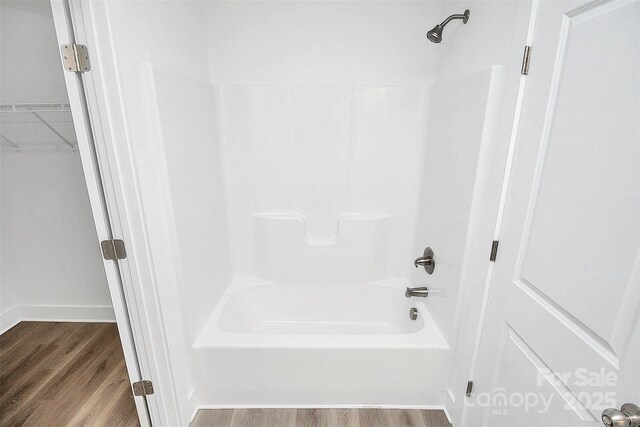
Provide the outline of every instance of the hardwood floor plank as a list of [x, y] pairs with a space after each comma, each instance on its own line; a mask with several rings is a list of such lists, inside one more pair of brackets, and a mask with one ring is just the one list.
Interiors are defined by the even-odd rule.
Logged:
[[299, 409], [297, 412], [296, 423], [297, 427], [330, 427], [334, 426], [353, 427], [359, 427], [359, 420], [357, 410], [339, 409]]
[[[91, 425], [93, 419], [108, 419], [114, 410], [121, 410], [118, 406], [117, 397], [124, 395], [133, 400], [123, 358], [118, 363], [104, 380], [98, 387], [97, 391], [91, 396], [91, 404], [85, 405], [80, 409], [69, 423], [70, 426], [80, 426]], [[131, 405], [131, 409], [122, 408], [129, 413], [132, 409], [135, 413], [135, 407]]]
[[440, 410], [422, 410], [421, 413], [424, 420], [425, 427], [452, 427], [448, 420], [444, 412]]
[[[96, 419], [101, 419], [105, 420], [104, 426], [115, 427], [137, 426], [139, 425], [135, 408], [133, 404], [133, 395], [128, 380], [121, 380], [118, 384], [116, 391], [109, 402], [109, 396], [105, 401], [106, 404], [103, 413]], [[93, 426], [93, 418], [87, 420], [83, 425], [87, 427]], [[97, 400], [96, 405], [101, 404]]]
[[360, 421], [358, 411], [351, 409], [347, 409], [341, 408], [339, 409], [331, 409], [335, 413], [337, 425], [341, 426], [350, 427], [365, 427]]
[[419, 410], [395, 409], [386, 409], [382, 411], [384, 412], [383, 417], [390, 425], [400, 427], [424, 427], [425, 425], [424, 420]]
[[27, 324], [31, 322], [21, 322], [5, 332], [0, 336], [0, 355], [9, 349], [14, 345], [18, 343], [25, 334], [30, 332], [33, 328]]
[[38, 394], [36, 397], [40, 399], [49, 400], [55, 399], [77, 380], [77, 376], [87, 368], [105, 349], [110, 347], [117, 338], [113, 329], [108, 328], [104, 328], [86, 344], [78, 355], [67, 363], [62, 368], [46, 385]]
[[4, 371], [0, 375], [0, 384], [8, 389], [14, 388], [20, 380], [24, 380], [29, 374], [38, 369], [40, 365], [57, 366], [67, 356], [75, 354], [74, 350], [79, 350], [82, 341], [86, 339], [87, 331], [81, 323], [75, 323], [67, 332], [61, 335], [58, 339], [52, 340], [43, 347], [37, 346], [38, 351], [32, 353], [11, 369]]
[[116, 324], [92, 323], [21, 322], [20, 324], [0, 336], [0, 343], [9, 345], [2, 347], [0, 358], [0, 426], [45, 426], [49, 427], [75, 425], [128, 427], [138, 425], [138, 419], [117, 331]]
[[193, 420], [190, 426], [199, 427], [227, 427], [230, 425], [234, 410], [232, 409], [218, 409], [216, 410], [199, 410]]
[[[36, 376], [30, 376], [27, 380], [21, 383], [19, 387], [11, 391], [10, 395], [6, 393], [1, 395], [3, 401], [0, 405], [0, 425], [20, 425], [28, 415], [28, 413], [24, 413], [21, 422], [18, 413], [29, 399], [32, 394], [32, 390], [36, 390], [43, 386], [41, 379]], [[47, 376], [51, 376], [56, 371], [50, 370], [48, 371], [43, 371]]]
[[[26, 358], [34, 352], [53, 341], [59, 336], [56, 326], [58, 324], [51, 322], [42, 322], [42, 325], [37, 325], [37, 332], [21, 340], [11, 348], [10, 352], [5, 353], [0, 356], [0, 372], [8, 372], [14, 369]], [[61, 324], [60, 328], [64, 329], [65, 333], [69, 329], [71, 324]]]
[[283, 409], [261, 408], [259, 409], [235, 409], [231, 421], [230, 426], [235, 427], [296, 427], [296, 409]]
[[330, 425], [330, 421], [331, 415], [327, 409], [298, 409], [296, 415], [296, 423], [297, 427], [325, 427]]
[[0, 336], [0, 356], [9, 350], [13, 350], [13, 346], [24, 343], [25, 339], [31, 342], [36, 342], [38, 336], [46, 336], [46, 334], [42, 334], [43, 330], [50, 330], [55, 327], [55, 322], [39, 322], [27, 321], [25, 322], [20, 322], [12, 328], [1, 335]]
[[95, 335], [100, 329], [85, 323], [77, 323], [74, 332], [61, 335], [58, 341], [53, 341], [59, 344], [55, 350], [39, 360], [36, 364], [15, 370], [7, 374], [1, 375], [5, 380], [1, 382], [3, 388], [0, 392], [0, 406], [3, 410], [5, 419], [12, 417], [18, 408], [16, 404], [24, 405], [35, 396], [37, 391], [41, 389], [56, 373], [59, 367], [63, 366], [76, 356], [78, 352], [82, 350], [83, 342]]
[[66, 365], [69, 369], [64, 369], [47, 383], [32, 400], [45, 403], [37, 407], [25, 421], [25, 425], [41, 425], [50, 420], [52, 414], [55, 414], [55, 425], [65, 426], [69, 423], [78, 410], [75, 402], [81, 401], [92, 402], [92, 398], [101, 382], [108, 373], [107, 368], [111, 359], [111, 364], [116, 364], [117, 360], [111, 357], [116, 350], [119, 343], [111, 330], [106, 330], [104, 335], [100, 334], [86, 346], [78, 357]]
[[359, 418], [361, 426], [374, 427], [390, 427], [390, 420], [386, 418], [383, 410], [377, 409], [358, 409]]

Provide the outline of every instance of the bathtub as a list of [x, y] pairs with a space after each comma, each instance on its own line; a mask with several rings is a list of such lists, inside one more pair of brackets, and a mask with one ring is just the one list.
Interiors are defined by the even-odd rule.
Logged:
[[[196, 347], [218, 346], [319, 347], [398, 347], [409, 346], [413, 347], [448, 348], [448, 344], [430, 315], [427, 306], [427, 298], [408, 298], [404, 296], [405, 287], [396, 282], [375, 282], [363, 284], [334, 284], [314, 285], [284, 284], [253, 280], [240, 280], [231, 285], [214, 311], [206, 326], [196, 341]], [[409, 312], [412, 307], [418, 308], [417, 320], [410, 320]]]
[[[346, 406], [423, 406], [426, 401], [437, 407], [443, 402], [444, 377], [449, 346], [429, 312], [429, 298], [406, 298], [404, 282], [394, 280], [367, 283], [310, 285], [291, 283], [277, 283], [244, 278], [231, 284], [194, 343], [195, 350], [207, 378], [198, 393], [200, 401], [217, 403], [201, 407], [238, 406], [294, 406], [303, 407]], [[408, 314], [412, 307], [418, 308], [418, 318], [412, 321]]]

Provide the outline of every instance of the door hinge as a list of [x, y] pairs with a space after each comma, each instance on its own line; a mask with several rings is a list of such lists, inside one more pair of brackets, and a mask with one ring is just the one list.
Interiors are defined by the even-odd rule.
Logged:
[[473, 381], [469, 380], [467, 384], [466, 392], [466, 396], [469, 397], [470, 397], [472, 392], [473, 386]]
[[529, 68], [531, 53], [531, 46], [525, 46], [523, 56], [521, 68], [521, 74], [524, 75], [528, 75], [529, 73]]
[[151, 381], [147, 380], [143, 380], [132, 383], [132, 388], [135, 396], [145, 396], [150, 395], [154, 393], [153, 385]]
[[90, 70], [90, 64], [88, 56], [88, 51], [86, 45], [68, 44], [61, 45], [62, 60], [65, 70], [72, 72], [85, 72]]
[[495, 240], [492, 242], [490, 257], [490, 261], [495, 261], [496, 259], [498, 249], [499, 241]]
[[101, 247], [104, 260], [117, 260], [126, 258], [126, 253], [124, 241], [116, 239], [110, 240], [105, 240], [101, 242]]

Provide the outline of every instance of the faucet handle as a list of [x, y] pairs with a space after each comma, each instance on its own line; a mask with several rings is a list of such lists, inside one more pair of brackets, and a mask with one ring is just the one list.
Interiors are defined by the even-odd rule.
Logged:
[[424, 266], [431, 265], [433, 262], [434, 261], [430, 258], [419, 257], [414, 261], [414, 265], [417, 269], [420, 266]]
[[429, 247], [424, 249], [423, 256], [418, 258], [414, 261], [414, 265], [417, 269], [420, 266], [422, 266], [428, 274], [432, 274], [435, 268], [435, 262], [433, 250]]

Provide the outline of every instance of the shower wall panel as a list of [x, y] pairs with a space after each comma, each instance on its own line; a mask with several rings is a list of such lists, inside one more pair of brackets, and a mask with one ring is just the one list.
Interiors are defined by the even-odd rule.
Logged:
[[297, 85], [338, 84], [344, 86], [423, 86], [433, 82], [437, 55], [435, 48], [427, 44], [425, 33], [432, 21], [440, 21], [441, 3], [428, 1], [311, 1], [217, 1], [208, 3], [208, 52], [211, 66], [210, 73], [212, 81], [219, 84], [280, 85]]
[[[299, 257], [289, 258], [291, 277], [276, 275], [283, 280], [301, 280], [307, 282], [359, 282], [387, 277], [406, 277], [411, 268], [412, 248], [422, 172], [425, 87], [247, 86], [234, 85], [219, 87], [219, 118], [224, 120], [222, 141], [229, 189], [235, 276], [266, 278], [264, 269], [277, 253], [284, 257], [288, 244]], [[327, 273], [320, 280], [317, 269], [302, 268], [312, 259]], [[336, 254], [332, 262], [330, 253], [332, 247]], [[326, 253], [326, 257], [318, 256], [319, 251]]]
[[227, 213], [225, 199], [225, 182], [222, 174], [220, 154], [214, 138], [214, 106], [211, 86], [205, 81], [195, 79], [187, 75], [160, 67], [146, 66], [146, 70], [150, 92], [153, 96], [153, 119], [156, 124], [157, 135], [154, 139], [154, 155], [158, 168], [159, 186], [156, 191], [157, 202], [165, 207], [162, 217], [168, 237], [172, 242], [176, 272], [176, 301], [180, 301], [187, 322], [186, 335], [191, 341], [202, 327], [211, 310], [212, 301], [217, 301], [230, 279], [230, 261]]
[[[423, 177], [422, 204], [420, 210], [424, 220], [420, 222], [418, 234], [422, 244], [427, 241], [434, 250], [439, 261], [433, 275], [429, 278], [432, 283], [433, 297], [438, 300], [432, 307], [432, 313], [447, 338], [454, 335], [454, 315], [465, 264], [472, 255], [468, 254], [469, 235], [478, 227], [483, 225], [481, 214], [473, 209], [486, 197], [483, 178], [489, 166], [487, 162], [496, 152], [495, 134], [499, 109], [503, 75], [501, 67], [493, 67], [458, 78], [438, 82], [433, 88], [431, 112], [427, 142], [429, 148]], [[488, 255], [483, 253], [484, 259], [488, 261]], [[490, 247], [490, 241], [484, 245]], [[464, 104], [458, 101], [464, 99]]]

